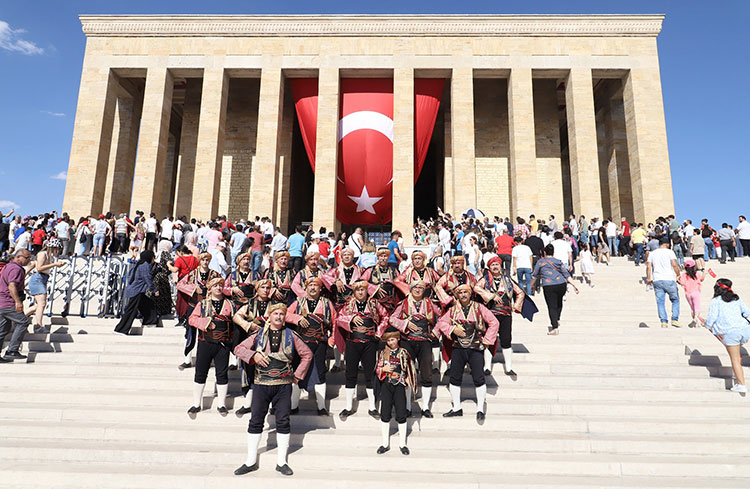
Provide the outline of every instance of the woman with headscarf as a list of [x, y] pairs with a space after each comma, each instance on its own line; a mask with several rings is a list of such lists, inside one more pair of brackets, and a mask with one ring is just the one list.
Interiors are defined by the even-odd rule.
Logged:
[[[170, 252], [162, 250], [159, 256], [159, 262], [153, 268], [152, 275], [154, 286], [159, 293], [154, 299], [155, 308], [157, 316], [165, 316], [171, 314], [172, 310], [171, 283], [171, 270], [168, 268], [171, 261], [171, 256]], [[167, 240], [160, 241], [160, 247], [162, 242], [167, 242]]]
[[128, 335], [137, 313], [140, 312], [143, 325], [155, 325], [158, 321], [151, 297], [156, 296], [158, 297], [159, 293], [155, 288], [153, 283], [151, 271], [151, 266], [154, 260], [154, 255], [152, 251], [147, 250], [142, 252], [136, 265], [131, 271], [128, 278], [128, 284], [125, 291], [125, 296], [129, 300], [120, 320], [113, 331], [117, 334]]

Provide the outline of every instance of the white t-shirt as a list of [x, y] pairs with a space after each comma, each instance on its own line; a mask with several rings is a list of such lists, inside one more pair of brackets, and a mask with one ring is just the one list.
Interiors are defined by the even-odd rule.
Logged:
[[173, 234], [172, 239], [173, 243], [178, 244], [182, 242], [183, 234], [181, 230], [177, 228], [173, 229]]
[[442, 228], [439, 233], [439, 241], [444, 253], [450, 250], [451, 246], [450, 245], [451, 238], [451, 234], [449, 230], [445, 228]]
[[70, 227], [68, 223], [64, 221], [60, 221], [55, 227], [55, 230], [59, 239], [70, 239], [69, 232]]
[[19, 236], [15, 243], [15, 250], [27, 249], [31, 238], [31, 233], [27, 230]]
[[362, 237], [360, 234], [355, 233], [350, 236], [348, 240], [348, 247], [351, 248], [354, 254], [355, 261], [361, 255], [362, 251], [360, 241]]
[[609, 222], [606, 227], [606, 233], [608, 237], [616, 237], [617, 235], [617, 227], [615, 223], [613, 222]]
[[261, 223], [261, 230], [264, 235], [273, 235], [274, 231], [274, 227], [272, 223], [268, 221], [264, 223]]
[[112, 229], [111, 228], [109, 224], [106, 220], [102, 219], [96, 221], [94, 226], [95, 234], [106, 234], [108, 230]]
[[750, 223], [746, 220], [737, 225], [736, 229], [737, 231], [737, 235], [738, 239], [745, 240], [750, 240]]
[[569, 260], [569, 253], [572, 253], [572, 248], [569, 242], [561, 239], [552, 240], [552, 244], [554, 248], [554, 252], [553, 257], [561, 261], [563, 264], [570, 265]]
[[146, 231], [148, 233], [156, 233], [157, 224], [157, 220], [154, 218], [150, 217], [145, 221]]
[[171, 240], [172, 236], [173, 227], [173, 223], [169, 220], [168, 219], [164, 219], [161, 223], [161, 238], [163, 239], [167, 239]]
[[533, 254], [531, 249], [527, 245], [519, 244], [514, 247], [512, 251], [512, 257], [516, 259], [516, 269], [532, 269], [532, 258]]
[[649, 253], [647, 262], [652, 264], [652, 279], [655, 281], [663, 280], [664, 281], [675, 281], [676, 277], [671, 261], [676, 260], [676, 256], [672, 249], [666, 248], [659, 248]]

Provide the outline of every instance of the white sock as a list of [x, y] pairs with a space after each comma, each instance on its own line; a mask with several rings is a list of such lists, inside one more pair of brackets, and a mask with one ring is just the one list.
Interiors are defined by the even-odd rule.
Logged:
[[492, 370], [492, 363], [493, 357], [491, 352], [489, 348], [488, 348], [484, 350], [484, 370]]
[[322, 383], [314, 386], [314, 388], [318, 410], [325, 409], [325, 405], [327, 385], [326, 383]]
[[238, 358], [232, 353], [231, 355], [230, 353], [229, 365], [232, 366], [237, 367], [238, 365]]
[[381, 421], [381, 432], [382, 442], [381, 446], [388, 448], [389, 447], [390, 427], [390, 422], [385, 422]]
[[374, 390], [373, 388], [366, 388], [366, 390], [369, 406], [369, 410], [376, 410], [377, 408], [375, 399]]
[[502, 351], [505, 363], [505, 371], [508, 372], [512, 370], [512, 360], [513, 352], [512, 348], [503, 348]]
[[244, 397], [243, 403], [243, 407], [248, 409], [251, 407], [252, 397], [252, 389], [251, 390], [250, 388]]
[[460, 395], [461, 391], [460, 386], [456, 386], [450, 383], [449, 387], [449, 391], [451, 396], [452, 402], [452, 410], [457, 411], [461, 409]]
[[290, 434], [277, 434], [277, 443], [278, 447], [277, 458], [277, 466], [284, 466], [287, 462], [287, 455], [290, 443]]
[[294, 383], [292, 383], [291, 402], [291, 409], [295, 409], [299, 407], [299, 403], [301, 394], [301, 391], [298, 385]]
[[355, 393], [356, 388], [345, 388], [346, 398], [346, 410], [351, 411], [353, 408], [353, 401]]
[[251, 433], [248, 433], [248, 451], [247, 458], [244, 464], [249, 467], [255, 464], [257, 461], [258, 448], [261, 440], [262, 433], [255, 434]]
[[440, 369], [441, 351], [440, 347], [434, 347], [432, 348], [433, 358], [433, 369]]
[[484, 412], [484, 405], [486, 397], [487, 389], [486, 384], [476, 388], [477, 406], [477, 412]]
[[339, 348], [334, 348], [334, 366], [338, 368], [340, 368], [341, 364], [341, 352], [337, 349]]
[[406, 407], [407, 411], [411, 411], [412, 399], [413, 391], [411, 387], [406, 388]]
[[205, 384], [194, 383], [194, 397], [193, 406], [195, 407], [202, 408], [203, 393]]
[[431, 390], [430, 388], [422, 387], [421, 389], [422, 393], [421, 402], [421, 407], [422, 411], [429, 410], [429, 403], [431, 395]]
[[407, 430], [407, 423], [399, 423], [398, 425], [399, 441], [399, 447], [401, 448], [406, 446]]
[[217, 385], [218, 398], [217, 401], [217, 407], [226, 407], [226, 399], [228, 391], [228, 384], [223, 384], [225, 385]]
[[184, 362], [185, 364], [189, 364], [192, 365], [192, 355], [190, 351], [185, 357]]

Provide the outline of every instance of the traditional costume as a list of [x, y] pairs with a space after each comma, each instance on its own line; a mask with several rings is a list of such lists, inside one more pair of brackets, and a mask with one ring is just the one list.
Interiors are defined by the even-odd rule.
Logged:
[[[393, 282], [395, 287], [399, 289], [404, 296], [409, 294], [411, 283], [418, 281], [424, 281], [426, 288], [425, 293], [425, 297], [429, 299], [435, 299], [434, 294], [434, 289], [440, 278], [439, 274], [433, 269], [423, 265], [419, 270], [411, 263]], [[412, 262], [414, 256], [419, 254], [426, 260], [426, 254], [419, 250], [415, 250], [412, 254]]]
[[[201, 410], [203, 393], [208, 371], [212, 361], [214, 363], [218, 396], [218, 411], [223, 415], [227, 414], [225, 403], [228, 387], [228, 366], [230, 350], [232, 345], [233, 333], [232, 321], [233, 309], [231, 302], [223, 297], [217, 300], [208, 297], [199, 303], [194, 309], [189, 318], [190, 325], [198, 329], [198, 341], [195, 376], [194, 381], [194, 404], [188, 411], [192, 417]], [[223, 287], [225, 281], [220, 278], [214, 278], [207, 285], [207, 291], [217, 285]]]
[[377, 450], [378, 455], [388, 451], [390, 447], [390, 423], [393, 408], [395, 407], [399, 436], [399, 447], [402, 454], [409, 455], [409, 450], [406, 443], [407, 433], [407, 412], [406, 402], [410, 391], [414, 388], [416, 377], [412, 358], [406, 349], [399, 347], [392, 349], [387, 345], [388, 338], [396, 338], [400, 340], [401, 333], [393, 328], [388, 328], [382, 337], [386, 342], [385, 348], [379, 352], [377, 360], [375, 372], [381, 383], [380, 395], [381, 401], [381, 408], [380, 412], [382, 443]]
[[456, 288], [461, 285], [468, 285], [473, 292], [476, 282], [476, 277], [462, 267], [460, 272], [453, 271], [453, 265], [457, 263], [465, 264], [465, 260], [463, 256], [455, 256], [451, 258], [451, 269], [444, 275], [440, 279], [437, 283], [434, 289], [443, 307], [447, 306], [454, 300], [456, 292]]
[[[329, 337], [331, 337], [337, 316], [336, 311], [331, 301], [324, 297], [320, 296], [315, 300], [305, 296], [292, 303], [286, 314], [286, 322], [294, 325], [297, 333], [311, 351], [313, 355], [313, 362], [304, 379], [300, 381], [298, 385], [292, 385], [292, 391], [291, 410], [294, 415], [298, 410], [301, 388], [315, 393], [319, 415], [328, 415], [325, 405], [326, 387], [326, 356]], [[310, 284], [317, 283], [322, 288], [322, 281], [318, 278], [313, 277], [308, 279], [305, 285], [306, 290]], [[306, 327], [299, 324], [303, 318], [307, 323]]]
[[[485, 349], [494, 345], [497, 337], [498, 327], [498, 322], [494, 315], [484, 306], [471, 300], [465, 306], [457, 301], [438, 321], [433, 333], [444, 337], [443, 346], [444, 358], [450, 361], [450, 382], [449, 389], [452, 400], [452, 409], [442, 416], [446, 417], [463, 416], [460, 401], [460, 389], [465, 365], [469, 363], [477, 397], [477, 420], [481, 422], [484, 418], [484, 403], [486, 396], [486, 387], [483, 366], [483, 353]], [[465, 283], [456, 287], [458, 289], [464, 288], [471, 290], [470, 286]], [[456, 332], [462, 330], [466, 334], [462, 337], [458, 336]]]
[[[377, 263], [369, 269], [369, 283], [373, 286], [368, 289], [368, 294], [377, 300], [386, 310], [390, 314], [395, 308], [398, 302], [394, 281], [398, 275], [396, 270], [386, 264], [384, 268], [381, 268], [380, 264]], [[391, 251], [387, 248], [382, 248], [377, 251], [378, 259], [382, 256], [389, 257]]]
[[[298, 299], [305, 297], [305, 285], [310, 278], [321, 278], [324, 272], [318, 267], [319, 254], [314, 252], [306, 254], [306, 265], [296, 275], [293, 280], [291, 287], [294, 294]], [[313, 267], [309, 266], [314, 263]]]
[[[242, 475], [258, 469], [257, 455], [265, 418], [268, 413], [269, 405], [273, 406], [275, 413], [278, 451], [276, 470], [285, 475], [293, 475], [286, 461], [290, 440], [291, 384], [304, 379], [312, 359], [312, 353], [301, 338], [289, 328], [273, 329], [269, 320], [259, 331], [253, 334], [235, 348], [235, 354], [244, 362], [255, 365], [255, 375], [252, 393], [252, 413], [248, 428], [248, 455], [244, 464], [235, 471], [235, 475]], [[256, 353], [262, 354], [269, 363], [266, 367], [254, 362]], [[272, 304], [268, 310], [269, 317], [274, 310], [281, 309], [285, 314], [287, 309], [284, 304]], [[301, 359], [296, 369], [292, 366], [296, 355]]]
[[[230, 273], [225, 282], [224, 294], [232, 299], [237, 308], [248, 302], [249, 298], [254, 295], [254, 284], [252, 275], [252, 271], [249, 267], [245, 272], [238, 267]], [[243, 258], [248, 258], [252, 259], [252, 253], [247, 253], [241, 254], [236, 257], [236, 262], [238, 265]], [[243, 295], [239, 296], [231, 290], [236, 287], [240, 289]]]
[[[209, 269], [204, 272], [201, 268], [197, 268], [186, 275], [180, 280], [176, 286], [178, 293], [185, 297], [187, 304], [186, 315], [189, 317], [198, 303], [204, 299], [207, 293], [207, 283], [215, 278], [221, 278], [219, 273]], [[197, 336], [196, 329], [190, 325], [188, 320], [185, 326], [185, 335], [186, 343], [184, 351], [184, 361], [179, 367], [181, 370], [192, 367], [192, 352], [195, 347]], [[202, 254], [199, 261], [204, 259], [206, 254]]]
[[[294, 278], [294, 270], [288, 267], [281, 267], [277, 260], [281, 256], [289, 257], [289, 252], [283, 250], [275, 252], [274, 259], [274, 264], [272, 268], [266, 271], [265, 278], [270, 279], [273, 287], [271, 295], [271, 299], [273, 303], [282, 303], [287, 306], [291, 304], [295, 298], [291, 288], [292, 282]], [[277, 292], [281, 295], [281, 300], [277, 296]]]
[[[339, 309], [345, 305], [353, 293], [353, 284], [361, 280], [367, 280], [369, 277], [369, 272], [354, 264], [347, 267], [342, 263], [337, 267], [333, 268], [325, 273], [321, 278], [325, 286], [330, 290], [335, 290], [334, 299], [335, 306]], [[336, 283], [339, 279], [343, 284], [343, 288], [340, 291]]]
[[[372, 380], [379, 343], [377, 333], [387, 322], [389, 318], [387, 311], [372, 298], [368, 297], [361, 301], [352, 296], [339, 312], [334, 333], [334, 338], [336, 345], [344, 354], [346, 366], [346, 381], [345, 385], [346, 401], [346, 407], [340, 414], [342, 420], [354, 413], [353, 408], [353, 400], [356, 388], [359, 364], [362, 364], [369, 406], [368, 413], [372, 416], [377, 416], [377, 410]], [[367, 291], [368, 283], [364, 281], [354, 283], [353, 290], [363, 289]], [[353, 321], [356, 316], [362, 319], [361, 325], [357, 326]]]
[[[494, 315], [499, 323], [499, 338], [505, 364], [505, 373], [510, 376], [516, 375], [512, 368], [512, 310], [521, 311], [524, 299], [524, 292], [511, 278], [505, 270], [498, 276], [493, 276], [488, 269], [480, 280], [474, 290]], [[490, 375], [492, 366], [492, 354], [490, 349], [485, 349], [484, 354], [485, 363], [484, 370], [485, 375]], [[503, 263], [499, 257], [492, 257], [488, 263], [488, 267], [494, 263]]]

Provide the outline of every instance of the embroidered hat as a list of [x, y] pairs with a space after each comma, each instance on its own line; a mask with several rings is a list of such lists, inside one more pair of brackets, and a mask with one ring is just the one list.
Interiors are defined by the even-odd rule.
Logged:
[[223, 288], [224, 286], [224, 279], [220, 277], [217, 277], [212, 279], [208, 282], [206, 287], [209, 292], [214, 286], [218, 285]]
[[277, 303], [269, 306], [268, 306], [266, 314], [269, 316], [275, 311], [278, 310], [282, 310], [282, 311], [285, 315], [287, 311], [287, 307], [285, 304], [281, 303]]
[[352, 285], [352, 289], [355, 291], [360, 289], [364, 289], [367, 290], [369, 284], [365, 281], [361, 280], [356, 282]]

